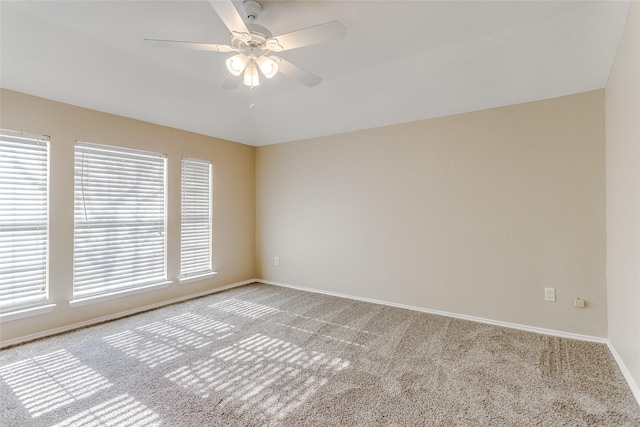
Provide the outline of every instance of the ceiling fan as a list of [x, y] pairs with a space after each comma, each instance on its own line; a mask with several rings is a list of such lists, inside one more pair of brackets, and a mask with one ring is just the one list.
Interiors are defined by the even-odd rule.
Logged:
[[264, 27], [254, 23], [262, 10], [261, 4], [253, 0], [244, 0], [242, 4], [242, 17], [231, 0], [209, 0], [209, 2], [231, 33], [229, 45], [184, 41], [149, 39], [144, 39], [144, 44], [155, 47], [210, 51], [226, 53], [235, 52], [236, 54], [226, 59], [226, 66], [230, 74], [222, 87], [226, 89], [234, 89], [239, 83], [240, 77], [243, 73], [243, 83], [251, 88], [260, 85], [260, 75], [270, 79], [279, 72], [289, 77], [293, 78], [310, 87], [320, 84], [321, 78], [284, 59], [272, 54], [274, 52], [280, 52], [339, 39], [345, 36], [345, 27], [336, 20], [284, 34], [275, 37]]

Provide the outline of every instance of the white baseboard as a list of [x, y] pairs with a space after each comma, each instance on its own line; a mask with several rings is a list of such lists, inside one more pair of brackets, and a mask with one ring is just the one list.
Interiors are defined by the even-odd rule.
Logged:
[[640, 387], [636, 383], [630, 372], [623, 361], [621, 357], [613, 345], [609, 340], [607, 343], [607, 345], [610, 351], [618, 365], [632, 392], [635, 398], [640, 406]]
[[272, 285], [307, 291], [367, 302], [433, 314], [499, 326], [558, 337], [605, 344], [609, 341], [605, 338], [578, 334], [512, 323], [453, 313], [397, 303], [356, 296], [304, 287], [257, 279], [257, 282]]
[[80, 328], [117, 319], [146, 311], [200, 297], [230, 289], [259, 281], [256, 279], [251, 279], [245, 281], [239, 282], [200, 292], [183, 296], [169, 300], [163, 301], [156, 303], [109, 315], [65, 326], [44, 331], [10, 340], [0, 342], [0, 349], [53, 335], [59, 334]]

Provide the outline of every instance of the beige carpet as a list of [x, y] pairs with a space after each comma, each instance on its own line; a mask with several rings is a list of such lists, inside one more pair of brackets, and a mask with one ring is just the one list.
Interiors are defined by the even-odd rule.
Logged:
[[260, 284], [254, 284], [138, 315], [0, 351], [0, 425], [4, 426], [334, 426], [419, 425], [466, 426], [640, 426], [640, 409], [605, 345], [563, 339], [379, 305]]

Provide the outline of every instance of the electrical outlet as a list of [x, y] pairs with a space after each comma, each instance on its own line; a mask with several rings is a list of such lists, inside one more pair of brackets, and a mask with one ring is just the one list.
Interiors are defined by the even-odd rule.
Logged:
[[556, 301], [555, 288], [545, 288], [545, 301], [549, 301], [554, 302]]
[[274, 257], [274, 264], [275, 266], [279, 266], [279, 257]]

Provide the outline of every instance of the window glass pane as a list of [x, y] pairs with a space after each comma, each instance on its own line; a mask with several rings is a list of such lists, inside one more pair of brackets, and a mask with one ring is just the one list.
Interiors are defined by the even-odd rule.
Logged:
[[212, 271], [211, 256], [212, 247], [211, 230], [212, 217], [211, 210], [211, 162], [195, 159], [182, 159], [181, 230], [181, 277], [186, 277], [208, 273]]
[[83, 298], [151, 285], [166, 281], [165, 180], [166, 156], [162, 154], [81, 142], [75, 144], [74, 237], [74, 299]]
[[49, 144], [48, 137], [28, 135], [23, 133], [3, 130], [0, 133], [0, 310], [9, 311], [47, 303], [48, 216], [48, 194]]

